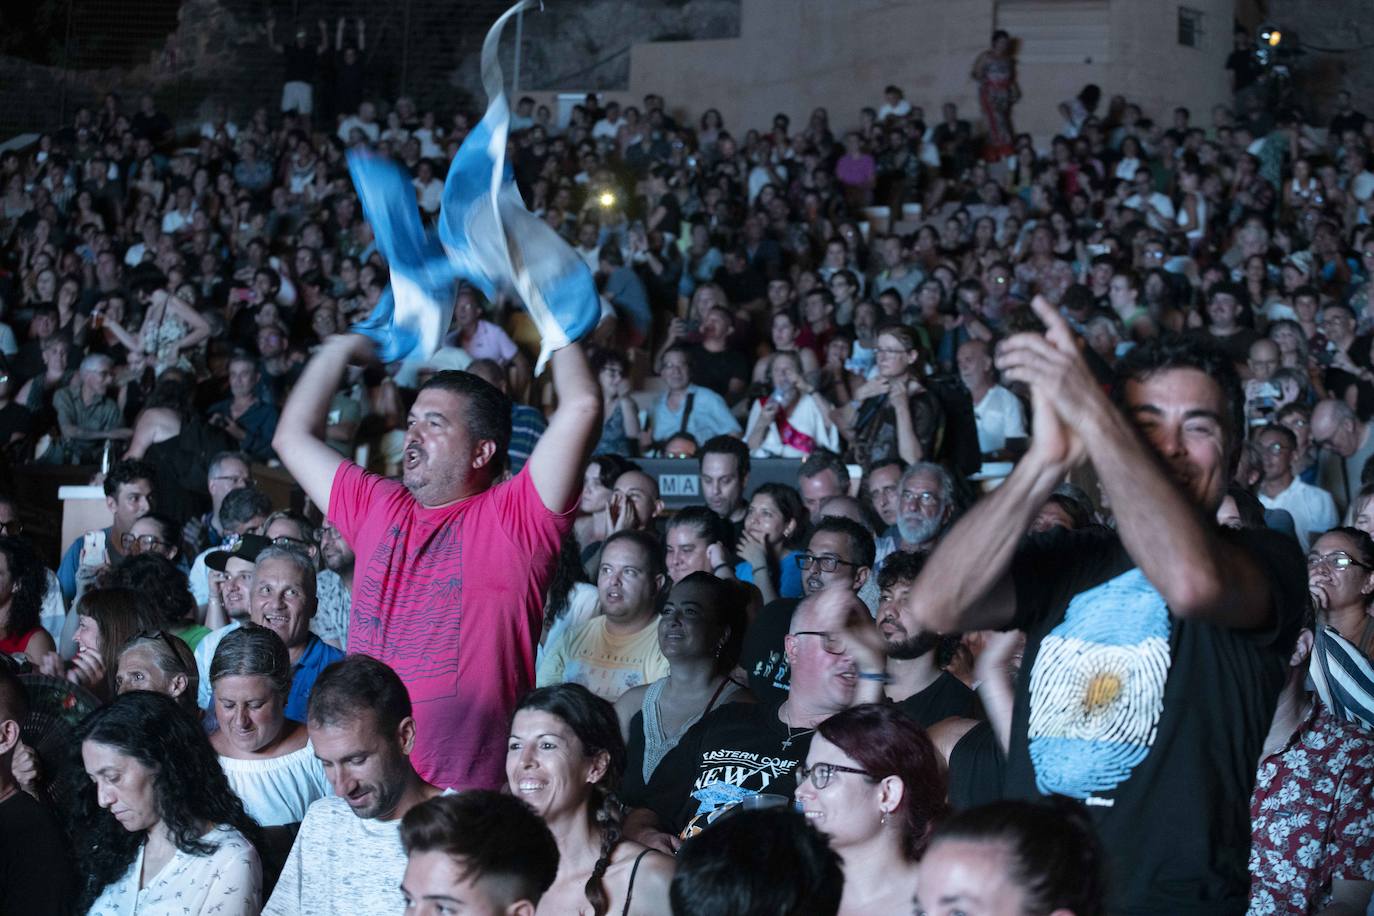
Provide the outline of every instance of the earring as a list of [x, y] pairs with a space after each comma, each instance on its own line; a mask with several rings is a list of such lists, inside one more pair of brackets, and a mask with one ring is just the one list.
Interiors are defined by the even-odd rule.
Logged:
[[886, 826], [888, 822], [889, 815], [888, 811], [884, 810], [881, 815], [880, 824], [882, 826]]

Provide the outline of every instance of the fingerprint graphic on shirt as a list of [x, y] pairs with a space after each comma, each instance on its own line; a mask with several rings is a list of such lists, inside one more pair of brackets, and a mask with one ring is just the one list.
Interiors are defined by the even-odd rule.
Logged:
[[1171, 621], [1164, 599], [1137, 568], [1073, 597], [1063, 619], [1042, 641], [1030, 678], [1029, 750], [1039, 792], [1083, 799], [1113, 790], [1125, 781], [1148, 754], [1156, 736], [1171, 659], [1169, 644]]

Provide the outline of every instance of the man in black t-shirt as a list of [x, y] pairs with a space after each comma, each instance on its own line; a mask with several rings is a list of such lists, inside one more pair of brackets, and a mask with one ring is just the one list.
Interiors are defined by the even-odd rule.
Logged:
[[[1037, 296], [1032, 307], [1049, 331], [1014, 335], [1002, 343], [997, 362], [1006, 379], [1030, 386], [1036, 431], [1029, 451], [1002, 485], [966, 514], [937, 547], [907, 599], [905, 613], [922, 629], [943, 633], [991, 628], [1025, 630], [1028, 640], [1016, 692], [1004, 790], [1011, 798], [1059, 794], [1081, 799], [1091, 813], [1111, 862], [1112, 913], [1242, 914], [1248, 902], [1249, 799], [1259, 756], [1307, 598], [1303, 557], [1291, 540], [1269, 531], [1229, 531], [1213, 522], [1235, 464], [1244, 429], [1240, 383], [1230, 358], [1203, 340], [1170, 336], [1140, 345], [1118, 364], [1118, 408], [1108, 401], [1079, 355], [1071, 330], [1048, 302]], [[1023, 538], [1037, 511], [1068, 471], [1090, 460], [1116, 517], [1116, 532], [1059, 530]]]
[[266, 24], [266, 34], [268, 43], [275, 52], [284, 56], [284, 76], [281, 106], [282, 112], [295, 111], [307, 117], [312, 114], [314, 102], [314, 85], [317, 81], [320, 57], [328, 51], [329, 42], [326, 24], [322, 18], [318, 23], [319, 41], [317, 45], [310, 45], [308, 31], [303, 23], [297, 27], [293, 44], [285, 45], [278, 43], [275, 37], [275, 18], [269, 14]]
[[56, 819], [48, 809], [19, 788], [12, 771], [13, 754], [20, 740], [20, 723], [26, 717], [27, 706], [25, 690], [18, 678], [9, 671], [7, 658], [0, 658], [0, 913], [64, 915], [70, 911], [76, 897], [76, 880], [63, 835]]
[[719, 305], [709, 308], [701, 323], [701, 342], [690, 349], [692, 379], [698, 384], [715, 392], [732, 405], [745, 393], [751, 371], [750, 362], [745, 355], [730, 346], [729, 341], [733, 326], [730, 311]]
[[925, 553], [897, 552], [888, 556], [878, 573], [879, 603], [877, 617], [879, 630], [887, 644], [889, 682], [884, 693], [908, 716], [924, 728], [951, 717], [974, 718], [978, 717], [978, 705], [973, 691], [960, 680], [936, 665], [936, 651], [944, 637], [916, 628], [903, 614], [907, 596], [925, 563]]
[[880, 701], [885, 662], [870, 614], [854, 592], [838, 583], [803, 599], [793, 615], [783, 650], [792, 672], [791, 689], [784, 700], [721, 704], [691, 728], [657, 767], [643, 797], [626, 799], [627, 803], [652, 810], [637, 812], [627, 819], [626, 836], [664, 847], [663, 829], [674, 835], [690, 825], [693, 833], [728, 808], [760, 793], [790, 799], [796, 787], [795, 769], [806, 757], [812, 735], [821, 721], [854, 705]]
[[[874, 539], [867, 529], [849, 518], [831, 516], [823, 519], [816, 525], [808, 539], [806, 551], [795, 558], [802, 566], [804, 595], [811, 596], [832, 585], [838, 585], [858, 594], [871, 574], [876, 552]], [[799, 599], [780, 598], [764, 607], [747, 630], [738, 666], [747, 674], [751, 691], [762, 700], [783, 701], [789, 692], [790, 674], [785, 645]]]

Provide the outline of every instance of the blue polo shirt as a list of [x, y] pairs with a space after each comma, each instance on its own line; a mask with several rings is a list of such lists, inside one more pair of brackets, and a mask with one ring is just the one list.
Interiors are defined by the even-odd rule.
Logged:
[[315, 681], [324, 668], [344, 657], [344, 652], [325, 643], [312, 633], [305, 650], [300, 659], [293, 667], [293, 676], [285, 710], [286, 717], [302, 723], [306, 722], [308, 698]]

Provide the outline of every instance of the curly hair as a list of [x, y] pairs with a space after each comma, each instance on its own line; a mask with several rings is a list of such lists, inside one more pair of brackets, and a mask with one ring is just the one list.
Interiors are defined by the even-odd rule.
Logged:
[[48, 588], [47, 571], [28, 542], [20, 538], [0, 535], [0, 554], [4, 554], [13, 586], [7, 622], [2, 632], [10, 636], [26, 633], [39, 625], [42, 604]]
[[515, 713], [525, 710], [537, 710], [556, 716], [571, 728], [581, 744], [584, 755], [591, 757], [603, 753], [607, 754], [607, 767], [600, 780], [593, 784], [587, 810], [592, 826], [602, 836], [599, 856], [585, 886], [586, 897], [592, 905], [594, 916], [605, 916], [609, 907], [609, 898], [603, 880], [613, 853], [622, 838], [623, 805], [615, 794], [625, 768], [626, 750], [614, 706], [579, 684], [565, 683], [531, 690], [518, 704]]
[[[211, 855], [216, 847], [200, 840], [205, 824], [226, 825], [237, 830], [261, 850], [259, 827], [246, 813], [238, 796], [233, 792], [201, 726], [169, 697], [149, 691], [133, 691], [117, 697], [112, 703], [91, 713], [77, 729], [78, 743], [90, 742], [105, 745], [131, 758], [153, 773], [153, 790], [157, 813], [179, 851], [194, 855]], [[84, 912], [104, 888], [124, 874], [145, 839], [144, 832], [129, 832], [99, 804], [95, 784], [79, 765], [68, 772], [70, 834], [74, 839], [84, 881], [77, 911]]]
[[163, 627], [183, 627], [194, 621], [197, 608], [195, 598], [189, 590], [187, 575], [172, 561], [151, 552], [125, 558], [114, 568], [106, 581], [109, 586], [128, 589], [143, 595], [161, 615]]
[[547, 591], [544, 612], [544, 625], [547, 630], [568, 609], [574, 586], [587, 581], [580, 559], [579, 547], [574, 532], [570, 529], [562, 538], [559, 552], [556, 557], [552, 576]]

